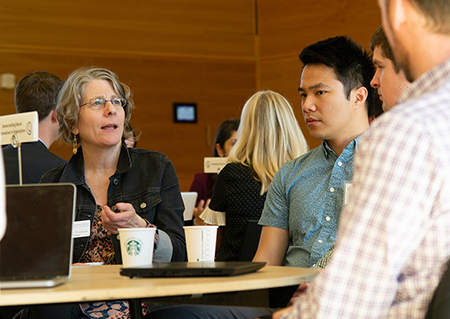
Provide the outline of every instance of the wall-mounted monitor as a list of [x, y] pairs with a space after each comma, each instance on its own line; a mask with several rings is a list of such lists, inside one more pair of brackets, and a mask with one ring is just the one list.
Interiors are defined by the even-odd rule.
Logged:
[[173, 117], [174, 123], [197, 123], [197, 107], [196, 103], [173, 103]]

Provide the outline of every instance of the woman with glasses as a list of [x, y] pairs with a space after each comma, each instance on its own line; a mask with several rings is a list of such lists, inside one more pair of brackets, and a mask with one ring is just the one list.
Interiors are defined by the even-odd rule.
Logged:
[[[77, 196], [76, 221], [84, 221], [88, 228], [83, 230], [84, 236], [74, 239], [73, 263], [85, 263], [100, 262], [104, 264], [121, 264], [120, 243], [117, 236], [119, 228], [136, 228], [155, 227], [157, 231], [153, 261], [158, 262], [183, 261], [187, 259], [183, 226], [183, 213], [184, 207], [175, 170], [171, 162], [161, 153], [140, 149], [131, 149], [126, 147], [124, 140], [132, 135], [128, 125], [133, 107], [129, 87], [120, 81], [114, 73], [106, 69], [94, 68], [83, 68], [75, 71], [69, 76], [60, 92], [56, 109], [57, 117], [60, 124], [59, 132], [65, 141], [73, 145], [73, 155], [67, 164], [62, 165], [44, 175], [40, 182], [69, 182], [77, 185]], [[102, 313], [102, 318], [127, 318], [128, 303], [118, 301], [99, 304], [85, 304], [69, 306], [38, 308], [30, 310], [30, 318], [38, 317], [77, 318], [98, 318], [98, 314]]]

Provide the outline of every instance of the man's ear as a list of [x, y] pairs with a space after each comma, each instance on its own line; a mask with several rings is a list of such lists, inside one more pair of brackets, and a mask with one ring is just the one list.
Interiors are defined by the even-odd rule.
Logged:
[[54, 108], [51, 112], [51, 122], [54, 123], [58, 123], [57, 117], [56, 115], [56, 111]]
[[218, 155], [220, 156], [218, 157], [224, 157], [225, 155], [225, 154], [224, 150], [222, 150], [219, 143], [216, 143], [215, 147]]
[[361, 106], [364, 106], [365, 108], [365, 103], [367, 99], [368, 95], [368, 90], [363, 86], [360, 87], [355, 89], [354, 94], [354, 102], [355, 108], [357, 108]]
[[399, 30], [402, 25], [406, 22], [406, 8], [405, 6], [412, 4], [407, 0], [391, 0], [389, 6], [390, 6], [389, 10], [393, 11], [390, 14], [392, 18], [392, 28], [397, 31]]

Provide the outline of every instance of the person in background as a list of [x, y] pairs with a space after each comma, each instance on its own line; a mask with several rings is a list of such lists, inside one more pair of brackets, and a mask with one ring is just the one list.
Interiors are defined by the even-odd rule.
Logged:
[[377, 89], [379, 97], [382, 102], [382, 107], [385, 112], [394, 107], [398, 98], [408, 87], [410, 83], [405, 77], [404, 73], [398, 66], [392, 53], [391, 48], [381, 25], [374, 33], [371, 40], [370, 47], [373, 53], [373, 62], [376, 67], [376, 72], [371, 82], [371, 86]]
[[128, 148], [136, 148], [138, 138], [139, 138], [136, 134], [134, 127], [130, 124], [132, 123], [128, 123], [126, 130], [131, 132], [132, 133], [131, 136], [125, 139], [125, 143]]
[[[117, 75], [107, 69], [95, 68], [83, 68], [75, 71], [69, 76], [60, 92], [56, 112], [60, 125], [59, 131], [65, 141], [73, 145], [73, 155], [68, 163], [49, 172], [42, 177], [42, 182], [65, 182], [74, 183], [77, 187], [76, 221], [89, 221], [86, 236], [74, 239], [73, 262], [80, 263], [100, 262], [104, 264], [121, 264], [120, 242], [117, 236], [119, 228], [137, 228], [154, 227], [158, 229], [155, 239], [154, 262], [186, 261], [186, 251], [183, 227], [183, 213], [184, 207], [175, 168], [164, 154], [147, 150], [126, 148], [124, 140], [133, 134], [127, 129], [133, 107], [129, 86], [119, 81]], [[80, 317], [97, 318], [98, 313], [102, 313], [102, 318], [126, 318], [129, 311], [127, 302], [113, 301], [103, 303], [30, 308], [30, 318], [63, 318]], [[51, 309], [58, 309], [57, 314], [49, 315]]]
[[379, 0], [384, 31], [392, 49], [397, 64], [411, 84], [399, 98], [395, 107], [375, 121], [363, 137], [355, 159], [353, 187], [348, 203], [342, 212], [338, 238], [332, 258], [328, 266], [316, 277], [307, 291], [296, 300], [293, 306], [276, 313], [272, 318], [424, 318], [426, 313], [431, 317], [435, 306], [429, 304], [447, 266], [450, 255], [450, 134], [450, 21], [450, 7], [447, 2], [432, 0], [423, 1]]
[[246, 223], [249, 220], [259, 220], [264, 204], [268, 188], [275, 174], [283, 164], [307, 152], [308, 150], [307, 144], [293, 112], [291, 105], [284, 97], [274, 91], [260, 91], [255, 94], [246, 102], [242, 111], [238, 133], [237, 143], [232, 149], [228, 158], [228, 164], [219, 172], [210, 203], [200, 217], [207, 223], [224, 227], [218, 234], [218, 250], [217, 261], [238, 261], [238, 254], [243, 241]]
[[[209, 207], [204, 211], [202, 216], [208, 223], [213, 224], [225, 225], [224, 238], [218, 254], [217, 261], [236, 261], [242, 241], [247, 219], [258, 219], [262, 211], [267, 190], [276, 172], [284, 163], [297, 157], [308, 151], [308, 146], [289, 102], [279, 93], [268, 90], [255, 93], [245, 104], [242, 111], [239, 125], [237, 142], [228, 156], [228, 164], [219, 172]], [[152, 311], [149, 316], [153, 319], [176, 318], [188, 319], [201, 318], [253, 318], [257, 316], [272, 313], [271, 309], [263, 308], [207, 306], [193, 305], [178, 305]]]
[[[35, 142], [29, 142], [21, 144], [22, 170], [22, 182], [25, 184], [34, 183], [38, 183], [44, 173], [67, 162], [65, 160], [51, 152], [48, 148], [59, 138], [58, 133], [59, 124], [57, 119], [55, 110], [57, 98], [59, 92], [64, 83], [60, 78], [46, 71], [37, 71], [26, 75], [19, 81], [15, 89], [15, 94], [14, 99], [17, 113], [36, 111], [38, 112], [39, 126], [38, 131], [39, 141]], [[18, 149], [10, 145], [3, 148], [3, 154], [5, 166], [5, 175], [7, 184], [19, 184], [19, 176]]]
[[259, 222], [263, 227], [257, 252], [253, 261], [263, 261], [270, 265], [280, 266], [284, 263], [288, 266], [309, 268], [314, 266], [317, 262], [333, 245], [337, 238], [340, 214], [351, 187], [354, 157], [361, 136], [369, 126], [369, 116], [374, 108], [376, 91], [369, 84], [376, 71], [369, 54], [348, 37], [341, 36], [324, 40], [304, 48], [300, 55], [300, 60], [305, 64], [301, 75], [299, 90], [303, 114], [306, 125], [312, 137], [322, 139], [322, 145], [302, 156], [285, 164], [276, 174], [269, 188], [263, 213]]
[[[194, 224], [203, 224], [203, 221], [198, 217], [209, 204], [213, 189], [217, 176], [215, 173], [199, 173], [195, 175], [189, 190], [191, 192], [197, 192], [198, 195], [195, 209], [194, 210]], [[237, 131], [239, 124], [239, 120], [233, 118], [223, 122], [219, 127], [216, 133], [211, 157], [228, 157], [229, 154], [232, 148], [235, 144], [237, 140]]]

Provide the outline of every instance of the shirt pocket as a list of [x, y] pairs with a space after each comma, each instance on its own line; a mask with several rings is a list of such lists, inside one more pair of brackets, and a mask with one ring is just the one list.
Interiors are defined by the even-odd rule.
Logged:
[[123, 197], [123, 201], [132, 204], [137, 214], [146, 219], [152, 223], [155, 213], [156, 206], [162, 201], [159, 188], [152, 188], [146, 192], [134, 196], [130, 196], [127, 198]]

